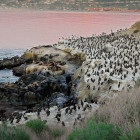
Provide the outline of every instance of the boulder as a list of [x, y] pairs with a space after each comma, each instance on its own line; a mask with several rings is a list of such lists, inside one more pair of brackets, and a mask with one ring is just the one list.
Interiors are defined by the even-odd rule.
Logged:
[[14, 67], [13, 70], [13, 74], [16, 76], [23, 76], [21, 75], [25, 74], [25, 69], [26, 65], [24, 64], [20, 65], [22, 66]]
[[107, 44], [105, 45], [107, 46], [105, 46], [103, 51], [106, 53], [112, 52], [113, 50], [113, 46], [109, 43]]
[[54, 103], [55, 105], [55, 102], [57, 106], [60, 107], [64, 107], [64, 105], [68, 102], [69, 98], [70, 97], [66, 96], [62, 93], [54, 93], [57, 94], [55, 98], [53, 99], [52, 103]]

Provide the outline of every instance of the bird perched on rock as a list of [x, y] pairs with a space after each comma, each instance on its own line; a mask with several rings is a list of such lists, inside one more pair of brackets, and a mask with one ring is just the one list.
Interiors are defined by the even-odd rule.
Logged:
[[16, 123], [19, 123], [20, 119], [18, 118], [16, 121]]
[[76, 111], [76, 105], [74, 105], [72, 109]]
[[66, 108], [65, 110], [65, 114], [67, 114], [69, 109], [70, 108]]
[[120, 83], [119, 81], [118, 88], [120, 87]]
[[57, 116], [60, 117], [61, 117], [61, 111], [60, 110], [57, 112]]
[[84, 104], [82, 100], [81, 101], [81, 106], [83, 107]]
[[44, 123], [47, 123], [47, 120], [43, 120]]
[[78, 109], [79, 111], [80, 107], [78, 104]]
[[72, 109], [70, 109], [69, 114], [72, 114]]
[[77, 120], [78, 118], [78, 121], [81, 117], [81, 114], [78, 114]]
[[29, 118], [23, 115], [23, 117], [25, 120], [29, 120], [27, 119]]
[[76, 117], [73, 125], [74, 127], [77, 123], [77, 121]]
[[48, 108], [46, 111], [47, 116], [51, 115], [50, 114], [50, 110]]
[[58, 122], [60, 122], [60, 118], [58, 117], [56, 118]]
[[11, 125], [12, 124], [14, 119], [13, 117], [10, 121]]
[[65, 126], [65, 124], [63, 120], [62, 122], [62, 126]]

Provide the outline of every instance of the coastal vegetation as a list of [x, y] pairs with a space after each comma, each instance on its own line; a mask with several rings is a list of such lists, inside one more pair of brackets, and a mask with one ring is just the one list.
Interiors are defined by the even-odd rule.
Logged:
[[28, 121], [25, 125], [22, 125], [18, 127], [12, 126], [8, 126], [5, 121], [4, 123], [0, 124], [0, 140], [32, 140], [36, 139], [39, 140], [43, 140], [41, 139], [45, 140], [46, 138], [50, 140], [52, 139], [55, 140], [61, 138], [64, 134], [65, 130], [60, 128], [50, 127], [47, 126], [43, 121], [39, 120], [32, 120]]
[[4, 121], [0, 126], [0, 140], [30, 140], [30, 136], [24, 129], [15, 127], [8, 127], [6, 123]]
[[69, 136], [69, 140], [93, 140], [97, 139], [104, 140], [136, 140], [140, 139], [140, 93], [139, 95], [140, 88], [136, 88], [128, 92], [123, 92], [109, 103], [105, 105], [100, 107], [94, 114], [87, 122], [81, 130], [80, 126], [79, 129], [74, 129], [72, 133]]
[[48, 124], [43, 121], [39, 120], [31, 120], [26, 123], [26, 124], [19, 127], [10, 127], [5, 124], [7, 123], [2, 123], [0, 126], [0, 139], [3, 140], [30, 140], [32, 136], [34, 139], [35, 137], [39, 140], [46, 139], [44, 138], [48, 138], [51, 140], [94, 140], [98, 139], [103, 140], [139, 140], [140, 138], [140, 95], [138, 91], [140, 91], [140, 90], [139, 86], [138, 88], [130, 90], [129, 92], [123, 92], [118, 96], [112, 100], [107, 104], [100, 107], [91, 117], [86, 119], [84, 123], [82, 122], [72, 129], [70, 128], [61, 128], [51, 127], [47, 125]]
[[25, 125], [32, 130], [37, 133], [40, 133], [44, 130], [48, 128], [47, 127], [43, 121], [39, 120], [31, 120], [29, 121], [25, 124]]
[[136, 82], [135, 87], [140, 87], [140, 78], [138, 78]]
[[120, 133], [120, 129], [116, 129], [113, 124], [96, 123], [95, 122], [90, 120], [87, 124], [85, 128], [81, 129], [79, 129], [73, 130], [73, 131], [68, 137], [69, 140], [97, 140], [95, 139], [104, 140], [118, 140], [121, 132]]

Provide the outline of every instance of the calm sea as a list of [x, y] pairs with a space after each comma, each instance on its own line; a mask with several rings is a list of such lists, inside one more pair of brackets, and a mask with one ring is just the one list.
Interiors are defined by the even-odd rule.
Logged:
[[[62, 37], [70, 37], [71, 35], [84, 36], [90, 36], [93, 34], [99, 34], [103, 32], [109, 33], [112, 31], [110, 30], [115, 31], [121, 28], [128, 28], [137, 21], [140, 20], [140, 13], [104, 13], [100, 12], [88, 13], [77, 12], [79, 13], [71, 12], [73, 13], [67, 12], [52, 12], [40, 11], [42, 12], [36, 11], [0, 11], [0, 59], [1, 59], [5, 57], [11, 57], [17, 54], [22, 54], [24, 50], [35, 46], [42, 45], [57, 43], [58, 39]], [[11, 70], [2, 70], [4, 71], [0, 71], [0, 82], [8, 82], [6, 81], [12, 82], [16, 81], [18, 78], [13, 76]]]
[[[0, 49], [0, 60], [2, 60], [4, 58], [10, 58], [14, 56], [20, 56], [24, 53], [25, 49], [21, 49], [11, 48], [13, 49], [2, 48], [4, 49]], [[4, 69], [5, 70], [0, 70], [0, 83], [9, 82], [11, 83], [16, 81], [20, 78], [18, 77], [14, 76], [12, 72], [12, 70]]]

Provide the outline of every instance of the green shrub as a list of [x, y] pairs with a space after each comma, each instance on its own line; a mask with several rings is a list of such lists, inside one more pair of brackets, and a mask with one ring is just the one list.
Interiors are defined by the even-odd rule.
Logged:
[[77, 130], [73, 130], [73, 132], [68, 136], [68, 140], [115, 140], [119, 139], [120, 133], [120, 129], [116, 129], [113, 124], [109, 124], [107, 125], [103, 123], [96, 123], [93, 121], [89, 121], [89, 122], [86, 127], [87, 128], [80, 129], [82, 130], [75, 129]]
[[19, 129], [15, 128], [15, 131], [14, 140], [30, 140], [30, 138], [29, 134], [26, 133], [23, 129]]
[[7, 125], [4, 123], [1, 125], [0, 126], [0, 140], [12, 140], [12, 136], [13, 132], [12, 129], [8, 129]]
[[30, 140], [30, 136], [22, 129], [17, 128], [13, 127], [9, 127], [5, 124], [7, 123], [2, 123], [4, 124], [0, 125], [0, 140]]
[[125, 134], [119, 137], [121, 138], [118, 139], [123, 140], [140, 140], [140, 130], [138, 129], [133, 129], [131, 133]]
[[140, 78], [138, 78], [136, 82], [135, 87], [140, 87]]
[[57, 129], [53, 130], [50, 130], [50, 134], [54, 137], [57, 138], [55, 137], [60, 137], [65, 133], [61, 130]]
[[43, 121], [39, 120], [32, 120], [28, 121], [25, 125], [32, 130], [37, 133], [41, 133], [42, 131], [48, 128]]
[[138, 30], [134, 30], [133, 33], [138, 33], [140, 31]]

